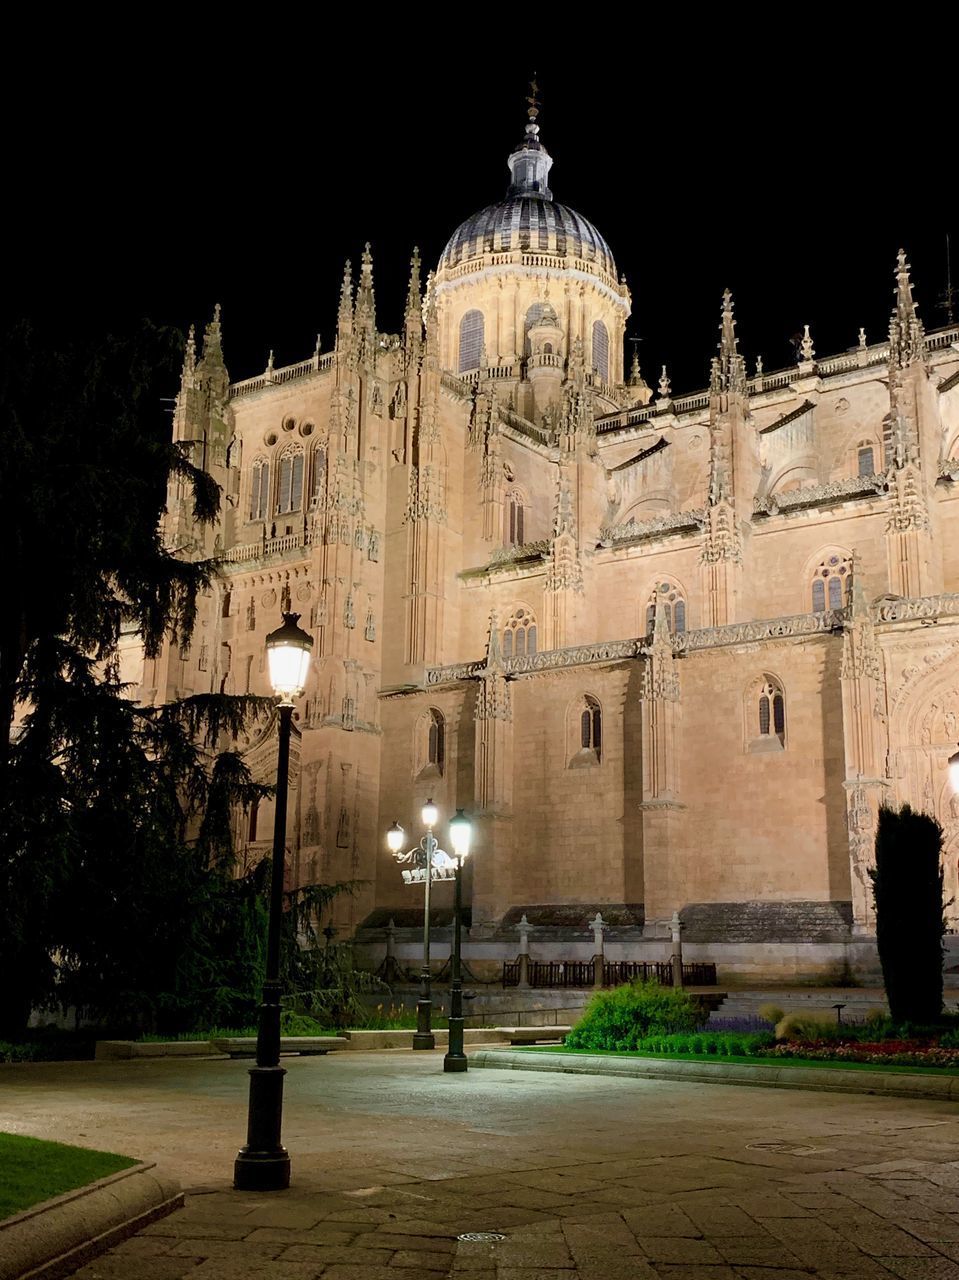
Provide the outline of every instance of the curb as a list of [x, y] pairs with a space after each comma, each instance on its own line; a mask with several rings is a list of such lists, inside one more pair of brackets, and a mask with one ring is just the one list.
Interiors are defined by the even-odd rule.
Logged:
[[155, 1163], [141, 1163], [37, 1205], [0, 1222], [0, 1280], [58, 1280], [143, 1227], [182, 1206], [184, 1198], [176, 1181], [157, 1171]]
[[818, 1092], [852, 1093], [945, 1101], [959, 1101], [959, 1076], [938, 1076], [877, 1071], [865, 1072], [840, 1068], [814, 1068], [658, 1060], [651, 1058], [615, 1058], [602, 1055], [561, 1054], [538, 1054], [492, 1049], [470, 1054], [470, 1067], [598, 1075], [642, 1079], [655, 1079], [682, 1082], [799, 1089]]

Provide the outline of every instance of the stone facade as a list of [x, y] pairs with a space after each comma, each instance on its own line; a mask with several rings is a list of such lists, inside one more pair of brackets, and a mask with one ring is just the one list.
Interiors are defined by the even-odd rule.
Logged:
[[[267, 693], [262, 643], [285, 609], [298, 612], [316, 640], [309, 687], [297, 710], [289, 838], [295, 880], [360, 879], [358, 892], [335, 906], [340, 931], [417, 909], [385, 847], [384, 830], [394, 818], [419, 835], [418, 808], [431, 796], [446, 818], [460, 805], [477, 820], [467, 883], [473, 945], [489, 965], [517, 950], [513, 920], [526, 910], [545, 958], [562, 955], [569, 925], [549, 929], [550, 910], [586, 914], [629, 909], [614, 946], [624, 958], [659, 957], [673, 910], [689, 915], [689, 955], [771, 978], [868, 968], [873, 921], [867, 873], [879, 803], [910, 801], [945, 825], [947, 894], [959, 898], [959, 798], [948, 790], [945, 763], [959, 741], [959, 328], [924, 332], [903, 253], [898, 256], [889, 338], [820, 359], [808, 328], [792, 369], [746, 371], [727, 292], [707, 390], [674, 398], [665, 369], [655, 395], [634, 365], [624, 378], [622, 346], [631, 297], [601, 236], [583, 217], [553, 201], [535, 111], [511, 160], [510, 194], [458, 229], [425, 288], [414, 256], [402, 332], [378, 331], [369, 250], [355, 282], [346, 266], [333, 350], [231, 386], [223, 363], [219, 314], [207, 328], [199, 361], [190, 338], [174, 431], [214, 473], [226, 497], [218, 529], [197, 531], [183, 493], [170, 493], [165, 534], [186, 555], [224, 557], [218, 586], [203, 600], [192, 649], [145, 663], [141, 695], [147, 702], [210, 689]], [[258, 777], [273, 780], [276, 726], [269, 718], [239, 744]], [[237, 817], [248, 858], [261, 857], [272, 839], [272, 809]], [[448, 910], [449, 885], [437, 886], [437, 906]]]

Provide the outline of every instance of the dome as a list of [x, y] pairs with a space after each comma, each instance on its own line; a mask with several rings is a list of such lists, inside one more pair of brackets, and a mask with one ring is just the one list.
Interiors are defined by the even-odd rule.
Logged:
[[452, 235], [440, 259], [439, 270], [449, 269], [480, 255], [518, 250], [531, 253], [553, 254], [559, 257], [575, 257], [596, 266], [614, 279], [618, 278], [612, 253], [606, 241], [592, 224], [580, 214], [566, 206], [541, 195], [522, 195], [516, 194], [499, 203], [488, 206], [464, 221]]

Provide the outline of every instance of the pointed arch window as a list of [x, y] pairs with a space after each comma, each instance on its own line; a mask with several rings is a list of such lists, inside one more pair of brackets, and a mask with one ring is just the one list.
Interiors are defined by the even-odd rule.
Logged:
[[746, 749], [750, 752], [778, 751], [784, 749], [786, 732], [785, 697], [782, 684], [776, 677], [768, 673], [764, 674], [750, 686], [746, 693], [744, 710], [745, 720]]
[[851, 581], [851, 562], [849, 556], [835, 551], [824, 558], [815, 569], [811, 584], [811, 600], [813, 612], [822, 612], [826, 610], [840, 610], [844, 608]]
[[867, 477], [875, 474], [875, 455], [873, 443], [868, 441], [861, 441], [857, 447], [857, 473], [859, 477]]
[[504, 627], [502, 646], [503, 656], [507, 658], [524, 656], [537, 653], [537, 626], [535, 616], [531, 610], [521, 606], [516, 609]]
[[599, 701], [591, 695], [585, 694], [570, 705], [568, 716], [568, 767], [578, 767], [600, 763], [602, 751], [602, 711]]
[[460, 322], [458, 372], [470, 372], [479, 368], [481, 353], [485, 343], [485, 329], [483, 313], [475, 309], [465, 313]]
[[431, 706], [418, 719], [416, 725], [413, 758], [415, 775], [420, 778], [438, 777], [443, 775], [445, 768], [445, 754], [446, 722], [441, 710]]
[[269, 505], [269, 487], [270, 469], [268, 460], [261, 456], [256, 458], [253, 463], [251, 475], [251, 487], [250, 520], [256, 520], [266, 519]]
[[317, 445], [311, 452], [309, 485], [310, 503], [311, 507], [318, 506], [321, 502], [326, 483], [326, 452], [324, 447]]
[[277, 514], [288, 513], [299, 509], [302, 504], [304, 469], [304, 452], [302, 446], [295, 444], [284, 449], [279, 458], [277, 481]]
[[609, 381], [609, 340], [608, 331], [605, 325], [601, 320], [596, 320], [592, 327], [592, 369], [599, 378], [604, 383]]
[[653, 588], [647, 604], [646, 613], [646, 635], [651, 634], [654, 628], [657, 599], [664, 611], [668, 630], [675, 635], [686, 631], [686, 603], [683, 589], [672, 579], [660, 579]]
[[524, 493], [516, 488], [512, 488], [506, 493], [504, 519], [504, 541], [507, 546], [520, 546], [526, 541], [526, 498]]

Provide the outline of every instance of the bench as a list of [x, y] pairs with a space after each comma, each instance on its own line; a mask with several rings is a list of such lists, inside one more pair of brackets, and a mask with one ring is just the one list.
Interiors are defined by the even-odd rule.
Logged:
[[[299, 1054], [303, 1056], [318, 1056], [346, 1046], [342, 1038], [334, 1036], [305, 1036], [301, 1037], [283, 1036], [280, 1042], [280, 1054]], [[237, 1038], [216, 1038], [210, 1042], [217, 1051], [228, 1054], [231, 1058], [251, 1058], [256, 1056], [256, 1037]]]
[[510, 1028], [506, 1027], [499, 1027], [494, 1030], [506, 1037], [511, 1045], [530, 1045], [546, 1042], [562, 1042], [572, 1029], [569, 1025], [558, 1025], [554, 1026], [527, 1026]]

